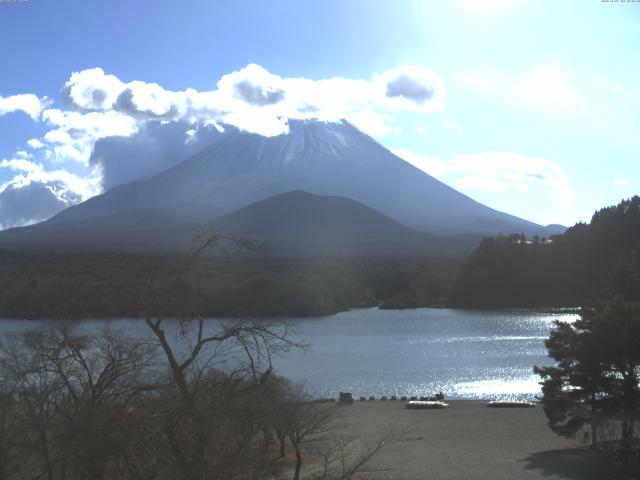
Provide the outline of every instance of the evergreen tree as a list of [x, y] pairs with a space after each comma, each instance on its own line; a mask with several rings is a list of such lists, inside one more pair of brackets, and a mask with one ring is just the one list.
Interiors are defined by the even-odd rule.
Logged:
[[543, 394], [542, 403], [552, 431], [564, 436], [573, 436], [585, 427], [590, 427], [592, 445], [596, 445], [598, 438], [598, 427], [612, 420], [621, 420], [621, 436], [625, 449], [629, 447], [634, 436], [634, 420], [638, 413], [640, 394], [638, 379], [640, 372], [640, 306], [617, 299], [599, 302], [583, 307], [581, 318], [572, 323], [557, 321], [546, 344], [550, 356], [558, 363], [550, 367], [534, 367], [535, 372], [541, 376]]
[[612, 280], [615, 293], [630, 298], [640, 299], [640, 203], [640, 197], [636, 196], [617, 205], [597, 211], [589, 224], [579, 223], [569, 229], [562, 235], [555, 235], [548, 239], [534, 238], [529, 242], [520, 234], [484, 239], [476, 250], [466, 259], [453, 283], [449, 298], [451, 305], [465, 307], [539, 307], [580, 305], [589, 298], [610, 294]]

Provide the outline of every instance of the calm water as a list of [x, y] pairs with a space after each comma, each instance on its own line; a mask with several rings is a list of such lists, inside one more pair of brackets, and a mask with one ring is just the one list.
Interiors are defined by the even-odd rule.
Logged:
[[[429, 395], [442, 390], [448, 398], [531, 398], [539, 393], [538, 379], [532, 373], [532, 366], [550, 364], [543, 344], [554, 319], [573, 320], [578, 316], [571, 314], [543, 314], [512, 310], [478, 311], [442, 309], [388, 310], [362, 309], [325, 317], [306, 319], [289, 319], [295, 338], [311, 345], [306, 351], [296, 350], [274, 360], [276, 371], [304, 384], [313, 395], [321, 397], [336, 397], [338, 391], [351, 391], [355, 396], [384, 395]], [[0, 320], [0, 333], [33, 328], [40, 323]], [[144, 334], [146, 326], [135, 320], [119, 320], [112, 323], [132, 334]], [[101, 323], [95, 320], [83, 322], [87, 328], [93, 328]]]

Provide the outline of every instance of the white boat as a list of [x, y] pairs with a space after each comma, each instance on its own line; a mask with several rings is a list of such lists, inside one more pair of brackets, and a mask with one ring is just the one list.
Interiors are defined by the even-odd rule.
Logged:
[[491, 401], [487, 403], [487, 407], [494, 408], [536, 408], [536, 402], [524, 401]]
[[410, 401], [405, 404], [406, 408], [411, 409], [444, 409], [449, 407], [449, 404], [442, 401], [421, 401], [418, 400], [414, 401]]

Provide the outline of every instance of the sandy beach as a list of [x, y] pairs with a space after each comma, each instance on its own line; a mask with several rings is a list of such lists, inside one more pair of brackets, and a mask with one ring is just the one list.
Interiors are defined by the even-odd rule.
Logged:
[[407, 410], [403, 401], [356, 401], [353, 406], [340, 406], [344, 433], [369, 437], [394, 428], [404, 431], [395, 442], [376, 456], [359, 478], [363, 480], [399, 479], [406, 480], [435, 479], [442, 480], [479, 479], [504, 480], [579, 479], [598, 480], [627, 478], [622, 474], [611, 471], [590, 458], [587, 451], [579, 441], [563, 439], [549, 430], [542, 408], [510, 409], [491, 409], [482, 401], [449, 401], [450, 408], [443, 410]]

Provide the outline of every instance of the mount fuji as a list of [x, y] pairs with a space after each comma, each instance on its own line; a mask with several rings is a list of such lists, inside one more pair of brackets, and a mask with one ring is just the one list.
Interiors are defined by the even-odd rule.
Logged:
[[[141, 249], [153, 237], [154, 245], [163, 242], [157, 231], [184, 231], [188, 224], [213, 221], [222, 228], [252, 230], [259, 218], [277, 218], [285, 210], [295, 210], [301, 195], [289, 195], [255, 209], [259, 214], [233, 214], [239, 210], [289, 192], [306, 192], [305, 205], [316, 202], [328, 205], [327, 197], [338, 197], [363, 207], [349, 208], [351, 228], [349, 235], [353, 239], [360, 221], [357, 213], [369, 212], [365, 221], [370, 235], [374, 219], [385, 225], [375, 229], [379, 244], [392, 223], [396, 227], [393, 238], [424, 236], [480, 236], [516, 233], [547, 235], [560, 232], [555, 228], [545, 227], [490, 208], [473, 200], [411, 165], [347, 122], [293, 121], [289, 121], [289, 133], [273, 137], [265, 137], [228, 127], [204, 150], [153, 177], [118, 186], [81, 204], [68, 208], [45, 222], [0, 233], [0, 247], [62, 245], [66, 244], [81, 248], [84, 237], [88, 249], [96, 246], [88, 244], [99, 239], [100, 249], [127, 249], [127, 237]], [[305, 226], [316, 220], [316, 231], [330, 232], [335, 226], [326, 210], [323, 216], [305, 219]], [[165, 235], [165, 248], [171, 249], [182, 243], [180, 234]], [[346, 205], [332, 202], [336, 216]], [[284, 220], [299, 221], [301, 216], [288, 213]], [[283, 218], [272, 223], [275, 229], [282, 227]], [[279, 232], [272, 231], [267, 237], [276, 238]], [[293, 202], [283, 211], [283, 201]], [[307, 212], [319, 211], [315, 206]]]

